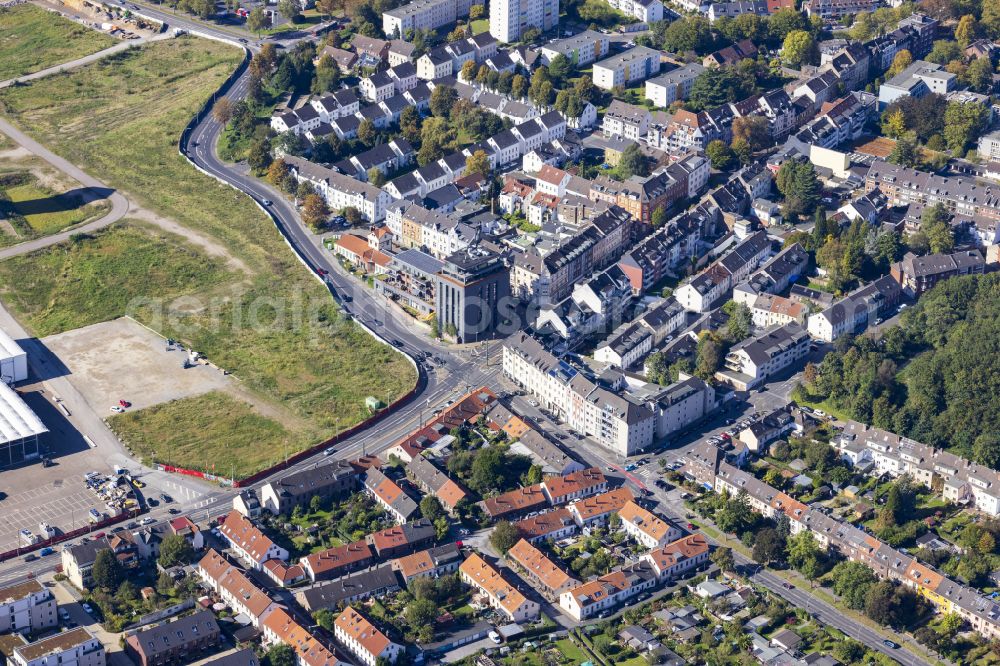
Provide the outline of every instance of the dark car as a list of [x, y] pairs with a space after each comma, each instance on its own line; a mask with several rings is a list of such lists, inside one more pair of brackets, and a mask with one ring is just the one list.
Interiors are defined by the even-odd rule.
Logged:
[[159, 505], [159, 503], [156, 499], [152, 498], [147, 498], [146, 501], [149, 507], [155, 507]]
[[176, 515], [181, 513], [181, 511], [175, 507], [170, 507], [172, 508], [168, 509], [168, 513], [172, 515]]
[[391, 343], [394, 347], [401, 348], [404, 346], [402, 341], [397, 339], [395, 339], [391, 341]]
[[896, 649], [900, 646], [898, 644], [890, 640], [887, 639], [883, 641], [883, 644], [887, 647], [891, 649]]
[[164, 493], [161, 493], [159, 497], [161, 501], [165, 503], [169, 503], [173, 502], [173, 501], [172, 497]]

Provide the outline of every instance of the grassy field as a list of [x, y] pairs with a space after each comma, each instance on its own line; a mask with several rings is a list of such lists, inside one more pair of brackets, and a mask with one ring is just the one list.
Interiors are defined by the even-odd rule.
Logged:
[[[287, 454], [302, 448], [304, 443], [274, 420], [258, 415], [250, 405], [222, 392], [214, 391], [203, 395], [182, 399], [132, 412], [113, 416], [109, 420], [111, 428], [130, 449], [147, 463], [158, 462], [212, 471], [227, 478], [234, 472], [237, 478], [280, 461]], [[210, 448], [203, 445], [207, 437], [214, 443]]]
[[30, 173], [22, 171], [0, 175], [0, 217], [6, 218], [18, 234], [17, 238], [8, 233], [0, 234], [0, 243], [4, 245], [58, 232], [72, 226], [100, 218], [111, 209], [110, 201], [85, 203], [78, 195], [55, 191], [43, 185]]
[[133, 300], [158, 294], [169, 299], [198, 293], [208, 286], [233, 277], [232, 273], [208, 260], [207, 256], [189, 243], [147, 224], [126, 222], [113, 225], [93, 235], [78, 235], [69, 243], [0, 262], [0, 280], [4, 301], [15, 310], [34, 333], [41, 337], [119, 317], [132, 309], [129, 305]]
[[470, 25], [473, 35], [476, 35], [490, 31], [489, 30], [489, 20], [484, 18], [471, 21]]
[[[139, 309], [132, 315], [167, 336], [181, 339], [264, 397], [283, 404], [312, 425], [300, 441], [314, 441], [354, 424], [367, 415], [363, 400], [369, 395], [392, 399], [411, 388], [416, 378], [410, 364], [392, 349], [378, 343], [339, 313], [328, 294], [294, 257], [270, 221], [248, 198], [196, 171], [177, 151], [177, 138], [193, 113], [240, 61], [238, 50], [213, 42], [184, 37], [130, 50], [77, 70], [45, 78], [30, 85], [0, 91], [0, 112], [57, 152], [149, 208], [195, 230], [227, 250], [248, 271], [214, 277], [198, 291], [196, 302], [174, 303], [168, 299], [157, 308]], [[17, 281], [9, 283], [7, 300], [31, 327], [72, 328], [78, 321], [107, 319], [123, 313], [84, 295], [86, 304], [44, 301], [44, 291], [30, 290]], [[192, 445], [211, 451], [215, 447], [212, 436], [196, 435]], [[269, 448], [250, 437], [245, 459], [264, 461], [251, 450]], [[75, 288], [64, 275], [54, 274], [57, 290]], [[149, 284], [145, 295], [160, 298], [160, 293]], [[59, 247], [44, 254], [53, 256], [66, 250]]]
[[37, 71], [91, 54], [118, 43], [111, 37], [31, 4], [25, 4], [6, 9], [0, 9], [0, 80], [5, 80]]

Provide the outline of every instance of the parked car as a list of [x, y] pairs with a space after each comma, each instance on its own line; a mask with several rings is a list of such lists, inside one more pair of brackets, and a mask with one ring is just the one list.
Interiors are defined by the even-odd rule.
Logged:
[[495, 631], [490, 631], [488, 634], [490, 640], [497, 644], [501, 644], [501, 638], [499, 634]]
[[126, 400], [122, 399], [119, 400], [119, 405], [123, 408], [128, 408], [132, 406], [130, 402]]
[[85, 602], [81, 606], [84, 611], [85, 612], [89, 615], [93, 616], [94, 614], [94, 610], [92, 606]]
[[44, 557], [52, 554], [55, 551], [50, 547], [43, 547], [39, 552], [40, 557]]
[[171, 496], [170, 496], [165, 493], [161, 493], [159, 496], [160, 500], [161, 500], [165, 503], [169, 503], [173, 502], [173, 500]]
[[110, 411], [114, 412], [115, 413], [122, 413], [125, 411], [124, 410], [121, 406], [117, 405], [113, 405], [115, 406], [111, 406]]

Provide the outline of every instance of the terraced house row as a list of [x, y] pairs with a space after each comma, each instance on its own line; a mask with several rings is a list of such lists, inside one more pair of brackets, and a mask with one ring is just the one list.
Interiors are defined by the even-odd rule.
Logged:
[[757, 512], [771, 519], [783, 514], [789, 518], [792, 535], [805, 530], [810, 530], [822, 547], [834, 549], [849, 560], [864, 563], [880, 578], [898, 581], [930, 601], [940, 613], [956, 613], [969, 623], [975, 631], [989, 639], [1000, 639], [1000, 605], [978, 591], [954, 581], [909, 555], [894, 548], [853, 525], [839, 521], [800, 502], [724, 461], [721, 452], [714, 446], [707, 444], [689, 457], [685, 471], [717, 492], [733, 496], [745, 491], [750, 506]]

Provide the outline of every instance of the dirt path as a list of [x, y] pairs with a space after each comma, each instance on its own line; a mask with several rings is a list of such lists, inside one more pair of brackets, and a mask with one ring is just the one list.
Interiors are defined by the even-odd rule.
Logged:
[[314, 429], [312, 424], [283, 405], [268, 400], [247, 389], [242, 383], [235, 381], [226, 386], [224, 390], [235, 398], [251, 404], [254, 410], [260, 415], [273, 420], [279, 423], [292, 433], [307, 433]]
[[202, 249], [211, 256], [225, 260], [231, 268], [247, 274], [253, 273], [249, 267], [240, 259], [231, 254], [226, 248], [209, 237], [188, 228], [175, 221], [136, 204], [133, 200], [129, 198], [129, 216], [155, 225], [163, 230], [180, 236]]

